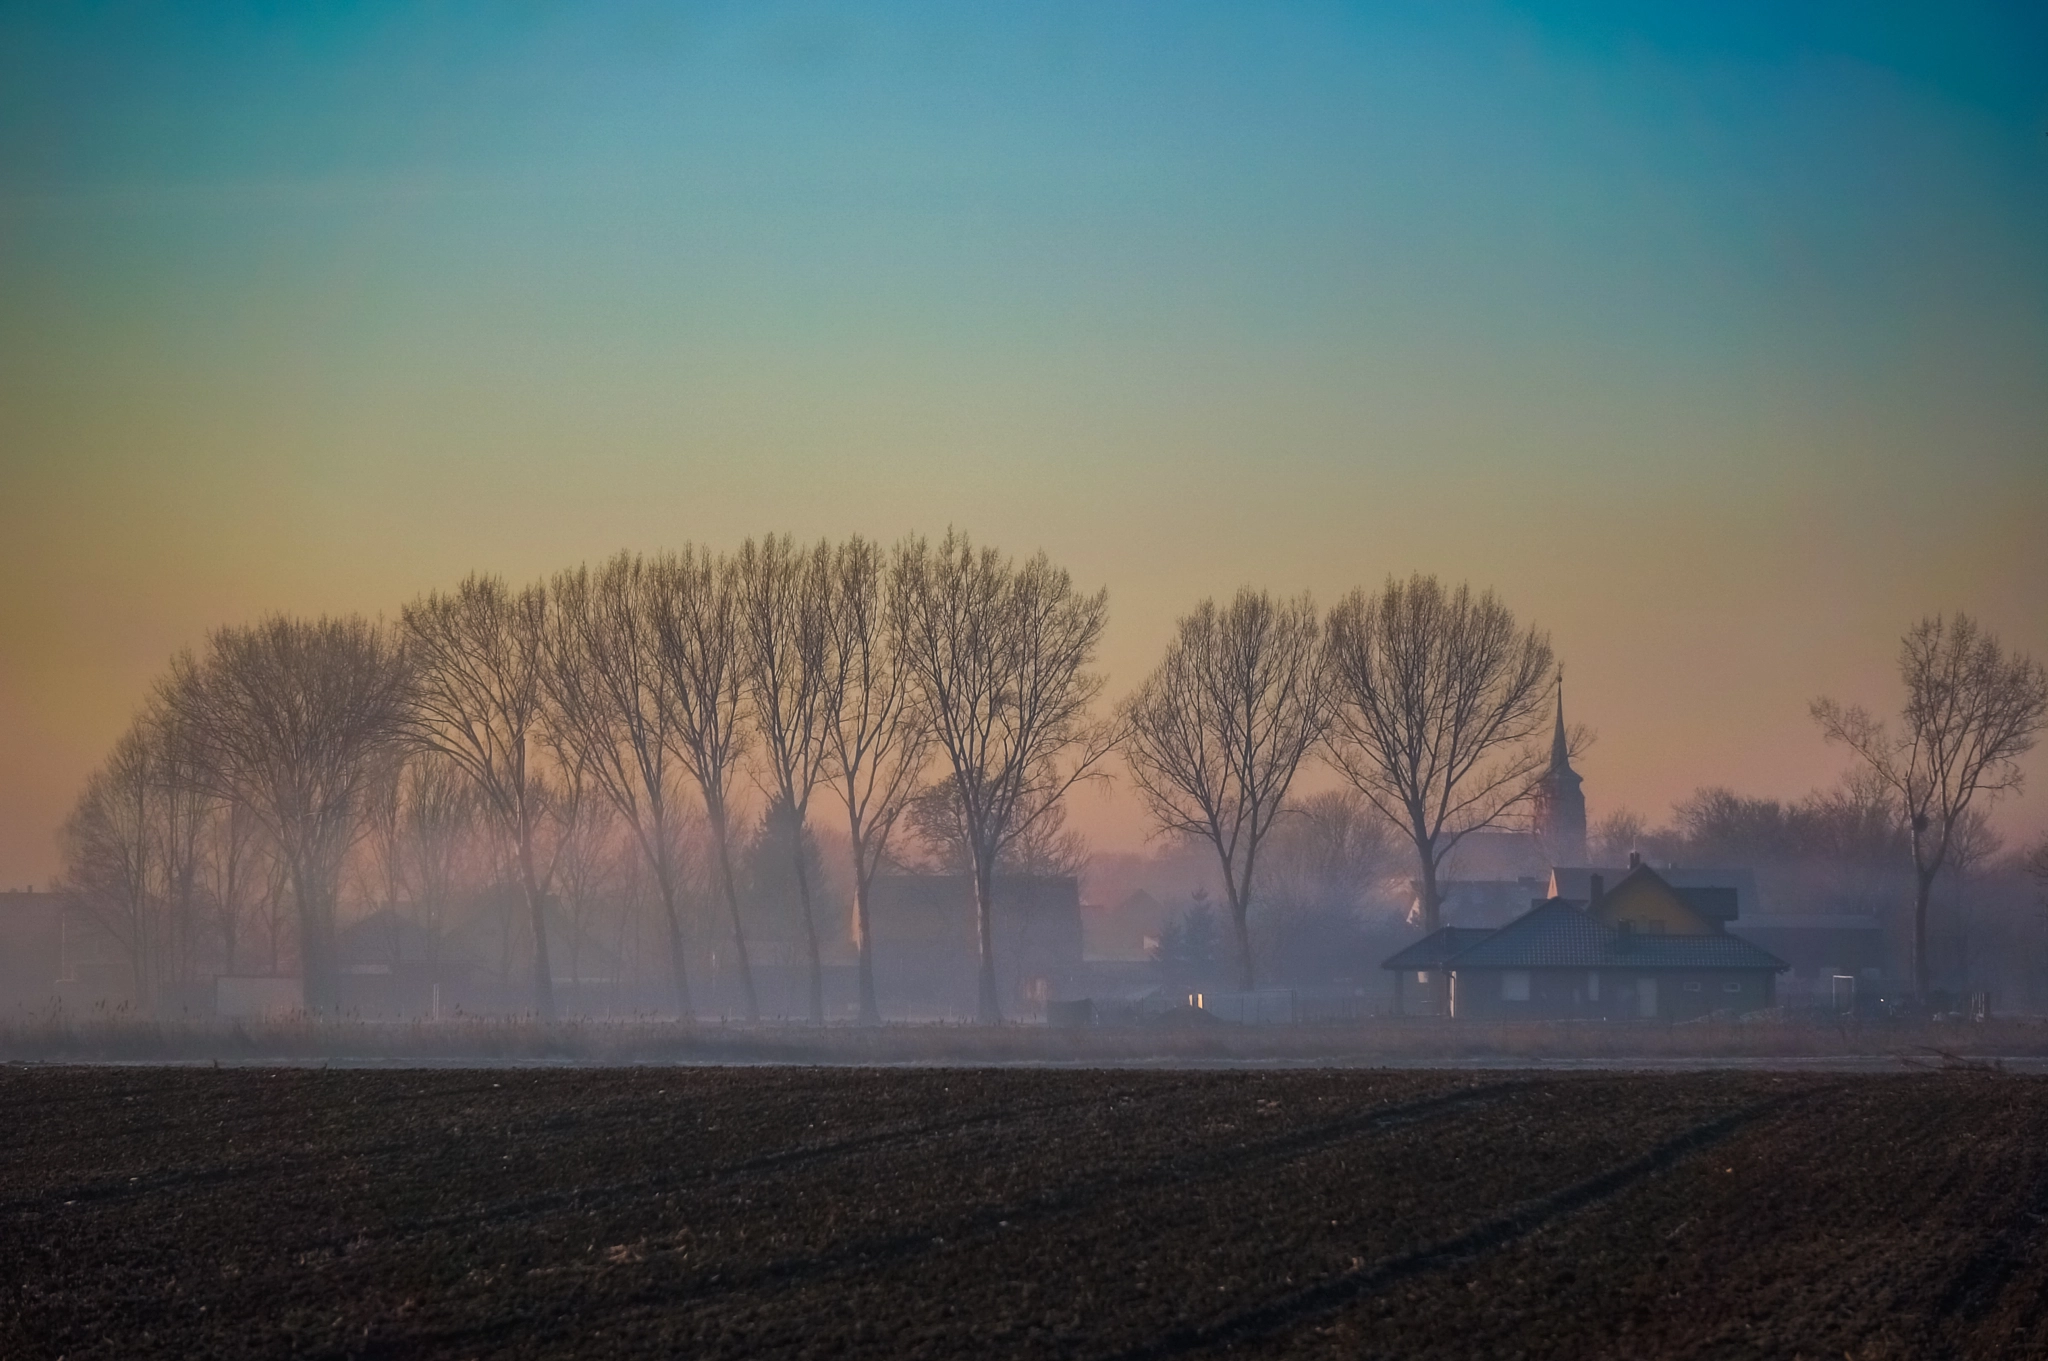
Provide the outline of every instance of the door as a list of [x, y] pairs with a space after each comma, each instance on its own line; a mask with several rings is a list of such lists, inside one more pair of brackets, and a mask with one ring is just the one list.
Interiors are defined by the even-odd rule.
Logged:
[[1638, 1013], [1640, 1017], [1653, 1018], [1658, 1015], [1658, 994], [1657, 981], [1653, 978], [1640, 978], [1637, 984]]

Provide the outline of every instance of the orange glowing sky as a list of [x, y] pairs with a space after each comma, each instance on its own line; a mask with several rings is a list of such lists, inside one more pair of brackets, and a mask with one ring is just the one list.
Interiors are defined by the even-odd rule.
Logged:
[[[1042, 547], [1113, 601], [1104, 665], [1118, 693], [1150, 666], [1180, 610], [1247, 581], [1322, 597], [1418, 569], [1491, 587], [1555, 638], [1573, 715], [1600, 735], [1581, 765], [1594, 817], [1626, 804], [1655, 818], [1701, 784], [1796, 796], [1842, 770], [1804, 714], [1821, 691], [1892, 708], [1895, 640], [1922, 613], [1967, 608], [2021, 650], [2048, 651], [2048, 46], [2039, 20], [1959, 7], [1935, 31], [1860, 5], [1788, 21], [1766, 6], [1624, 12], [1302, 6], [1052, 7], [990, 19], [938, 8], [357, 9], [326, 19], [75, 8], [0, 18], [0, 886], [48, 880], [63, 812], [173, 651], [264, 610], [381, 612], [475, 568], [526, 578], [608, 552], [785, 529], [807, 536], [963, 529], [1018, 552]], [[1135, 845], [1144, 829], [1114, 794], [1085, 807], [1098, 845]], [[2000, 819], [2016, 835], [2048, 825], [2048, 764]]]

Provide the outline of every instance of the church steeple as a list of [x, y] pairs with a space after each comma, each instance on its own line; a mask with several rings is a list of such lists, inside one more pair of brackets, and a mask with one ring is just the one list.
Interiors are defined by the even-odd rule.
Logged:
[[1533, 831], [1542, 854], [1553, 867], [1582, 865], [1586, 862], [1588, 824], [1581, 777], [1571, 767], [1568, 734], [1564, 723], [1562, 704], [1562, 671], [1556, 681], [1556, 706], [1550, 765], [1535, 787]]
[[1556, 712], [1550, 764], [1551, 773], [1570, 772], [1569, 748], [1562, 707], [1562, 675], [1560, 670], [1556, 684]]

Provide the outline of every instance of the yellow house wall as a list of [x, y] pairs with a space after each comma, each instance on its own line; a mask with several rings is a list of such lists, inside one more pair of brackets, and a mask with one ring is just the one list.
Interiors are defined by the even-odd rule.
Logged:
[[1660, 923], [1663, 934], [1680, 935], [1713, 934], [1719, 929], [1716, 923], [1696, 912], [1662, 883], [1646, 878], [1625, 879], [1607, 894], [1591, 912], [1595, 919], [1613, 927], [1627, 920], [1636, 932], [1656, 932]]

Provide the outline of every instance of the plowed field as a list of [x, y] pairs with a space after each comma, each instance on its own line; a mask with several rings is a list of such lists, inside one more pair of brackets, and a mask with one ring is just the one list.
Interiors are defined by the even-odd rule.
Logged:
[[2048, 1356], [2048, 1080], [1970, 1073], [1886, 1077], [1315, 1072], [1171, 1073], [751, 1068], [429, 1072], [9, 1068], [0, 1083], [0, 1355], [11, 1357], [952, 1356], [1798, 1356], [1840, 1358]]

